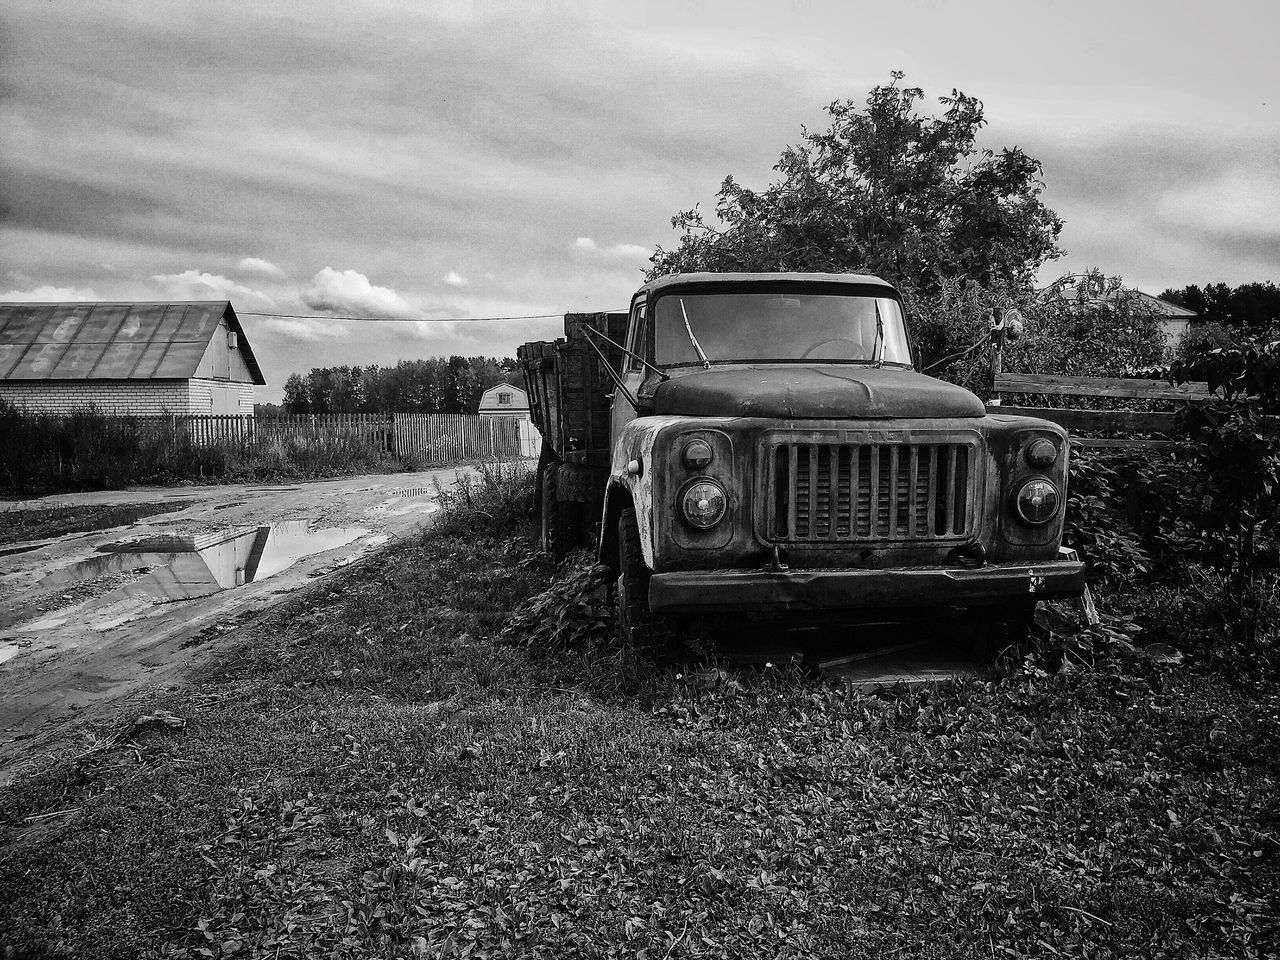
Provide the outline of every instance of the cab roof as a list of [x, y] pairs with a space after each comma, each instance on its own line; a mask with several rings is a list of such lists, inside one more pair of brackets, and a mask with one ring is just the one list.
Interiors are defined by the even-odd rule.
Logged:
[[793, 272], [748, 273], [742, 272], [708, 273], [696, 273], [670, 274], [657, 278], [643, 285], [636, 295], [647, 294], [651, 296], [669, 288], [716, 284], [762, 284], [783, 282], [877, 286], [897, 295], [896, 287], [877, 276], [845, 273]]

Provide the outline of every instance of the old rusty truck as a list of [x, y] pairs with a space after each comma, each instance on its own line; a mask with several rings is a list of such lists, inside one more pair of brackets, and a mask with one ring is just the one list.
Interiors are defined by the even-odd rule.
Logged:
[[532, 416], [544, 439], [538, 470], [538, 508], [543, 547], [558, 557], [576, 544], [592, 544], [617, 583], [618, 632], [625, 643], [647, 643], [656, 619], [706, 614], [864, 619], [971, 611], [989, 627], [1025, 630], [1037, 599], [1082, 595], [1084, 567], [1071, 551], [1060, 551], [1069, 449], [1066, 431], [1045, 420], [989, 414], [973, 392], [917, 372], [901, 296], [890, 283], [864, 274], [670, 274], [638, 289], [627, 313], [567, 314], [564, 340], [523, 344], [517, 353], [529, 388]]

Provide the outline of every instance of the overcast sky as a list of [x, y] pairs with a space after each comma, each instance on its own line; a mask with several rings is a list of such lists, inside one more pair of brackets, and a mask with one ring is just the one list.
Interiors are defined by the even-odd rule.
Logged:
[[[1232, 0], [1204, 3], [897, 0], [893, 3], [676, 3], [284, 2], [4, 0], [0, 28], [0, 299], [231, 299], [238, 311], [436, 317], [523, 314], [625, 306], [656, 243], [671, 243], [670, 216], [699, 202], [708, 207], [725, 174], [762, 188], [782, 147], [824, 123], [823, 106], [835, 99], [858, 99], [899, 68], [932, 99], [957, 87], [986, 104], [985, 146], [1019, 146], [1043, 162], [1047, 203], [1065, 219], [1065, 258], [1047, 268], [1043, 279], [1095, 265], [1149, 292], [1190, 283], [1280, 280], [1280, 89], [1275, 3]], [[377, 324], [248, 318], [244, 322], [276, 399], [287, 373], [333, 363], [379, 363], [449, 353], [510, 355], [518, 342], [556, 335], [559, 323]]]

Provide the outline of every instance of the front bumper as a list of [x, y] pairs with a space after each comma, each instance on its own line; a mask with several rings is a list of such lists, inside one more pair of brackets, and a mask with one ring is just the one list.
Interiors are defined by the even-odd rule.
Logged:
[[658, 573], [652, 576], [649, 591], [650, 607], [656, 612], [679, 614], [778, 611], [823, 611], [987, 605], [1056, 597], [1078, 597], [1085, 589], [1084, 563], [1075, 558], [1037, 563], [998, 564], [972, 568], [817, 569], [776, 572], [761, 570], [725, 570]]

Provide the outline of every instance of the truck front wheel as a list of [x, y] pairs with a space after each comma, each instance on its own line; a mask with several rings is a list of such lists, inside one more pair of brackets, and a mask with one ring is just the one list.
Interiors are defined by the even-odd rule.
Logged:
[[653, 619], [648, 600], [650, 573], [644, 562], [635, 510], [627, 506], [621, 511], [618, 521], [618, 537], [619, 575], [617, 582], [617, 634], [623, 646], [637, 649], [646, 647], [652, 640]]

